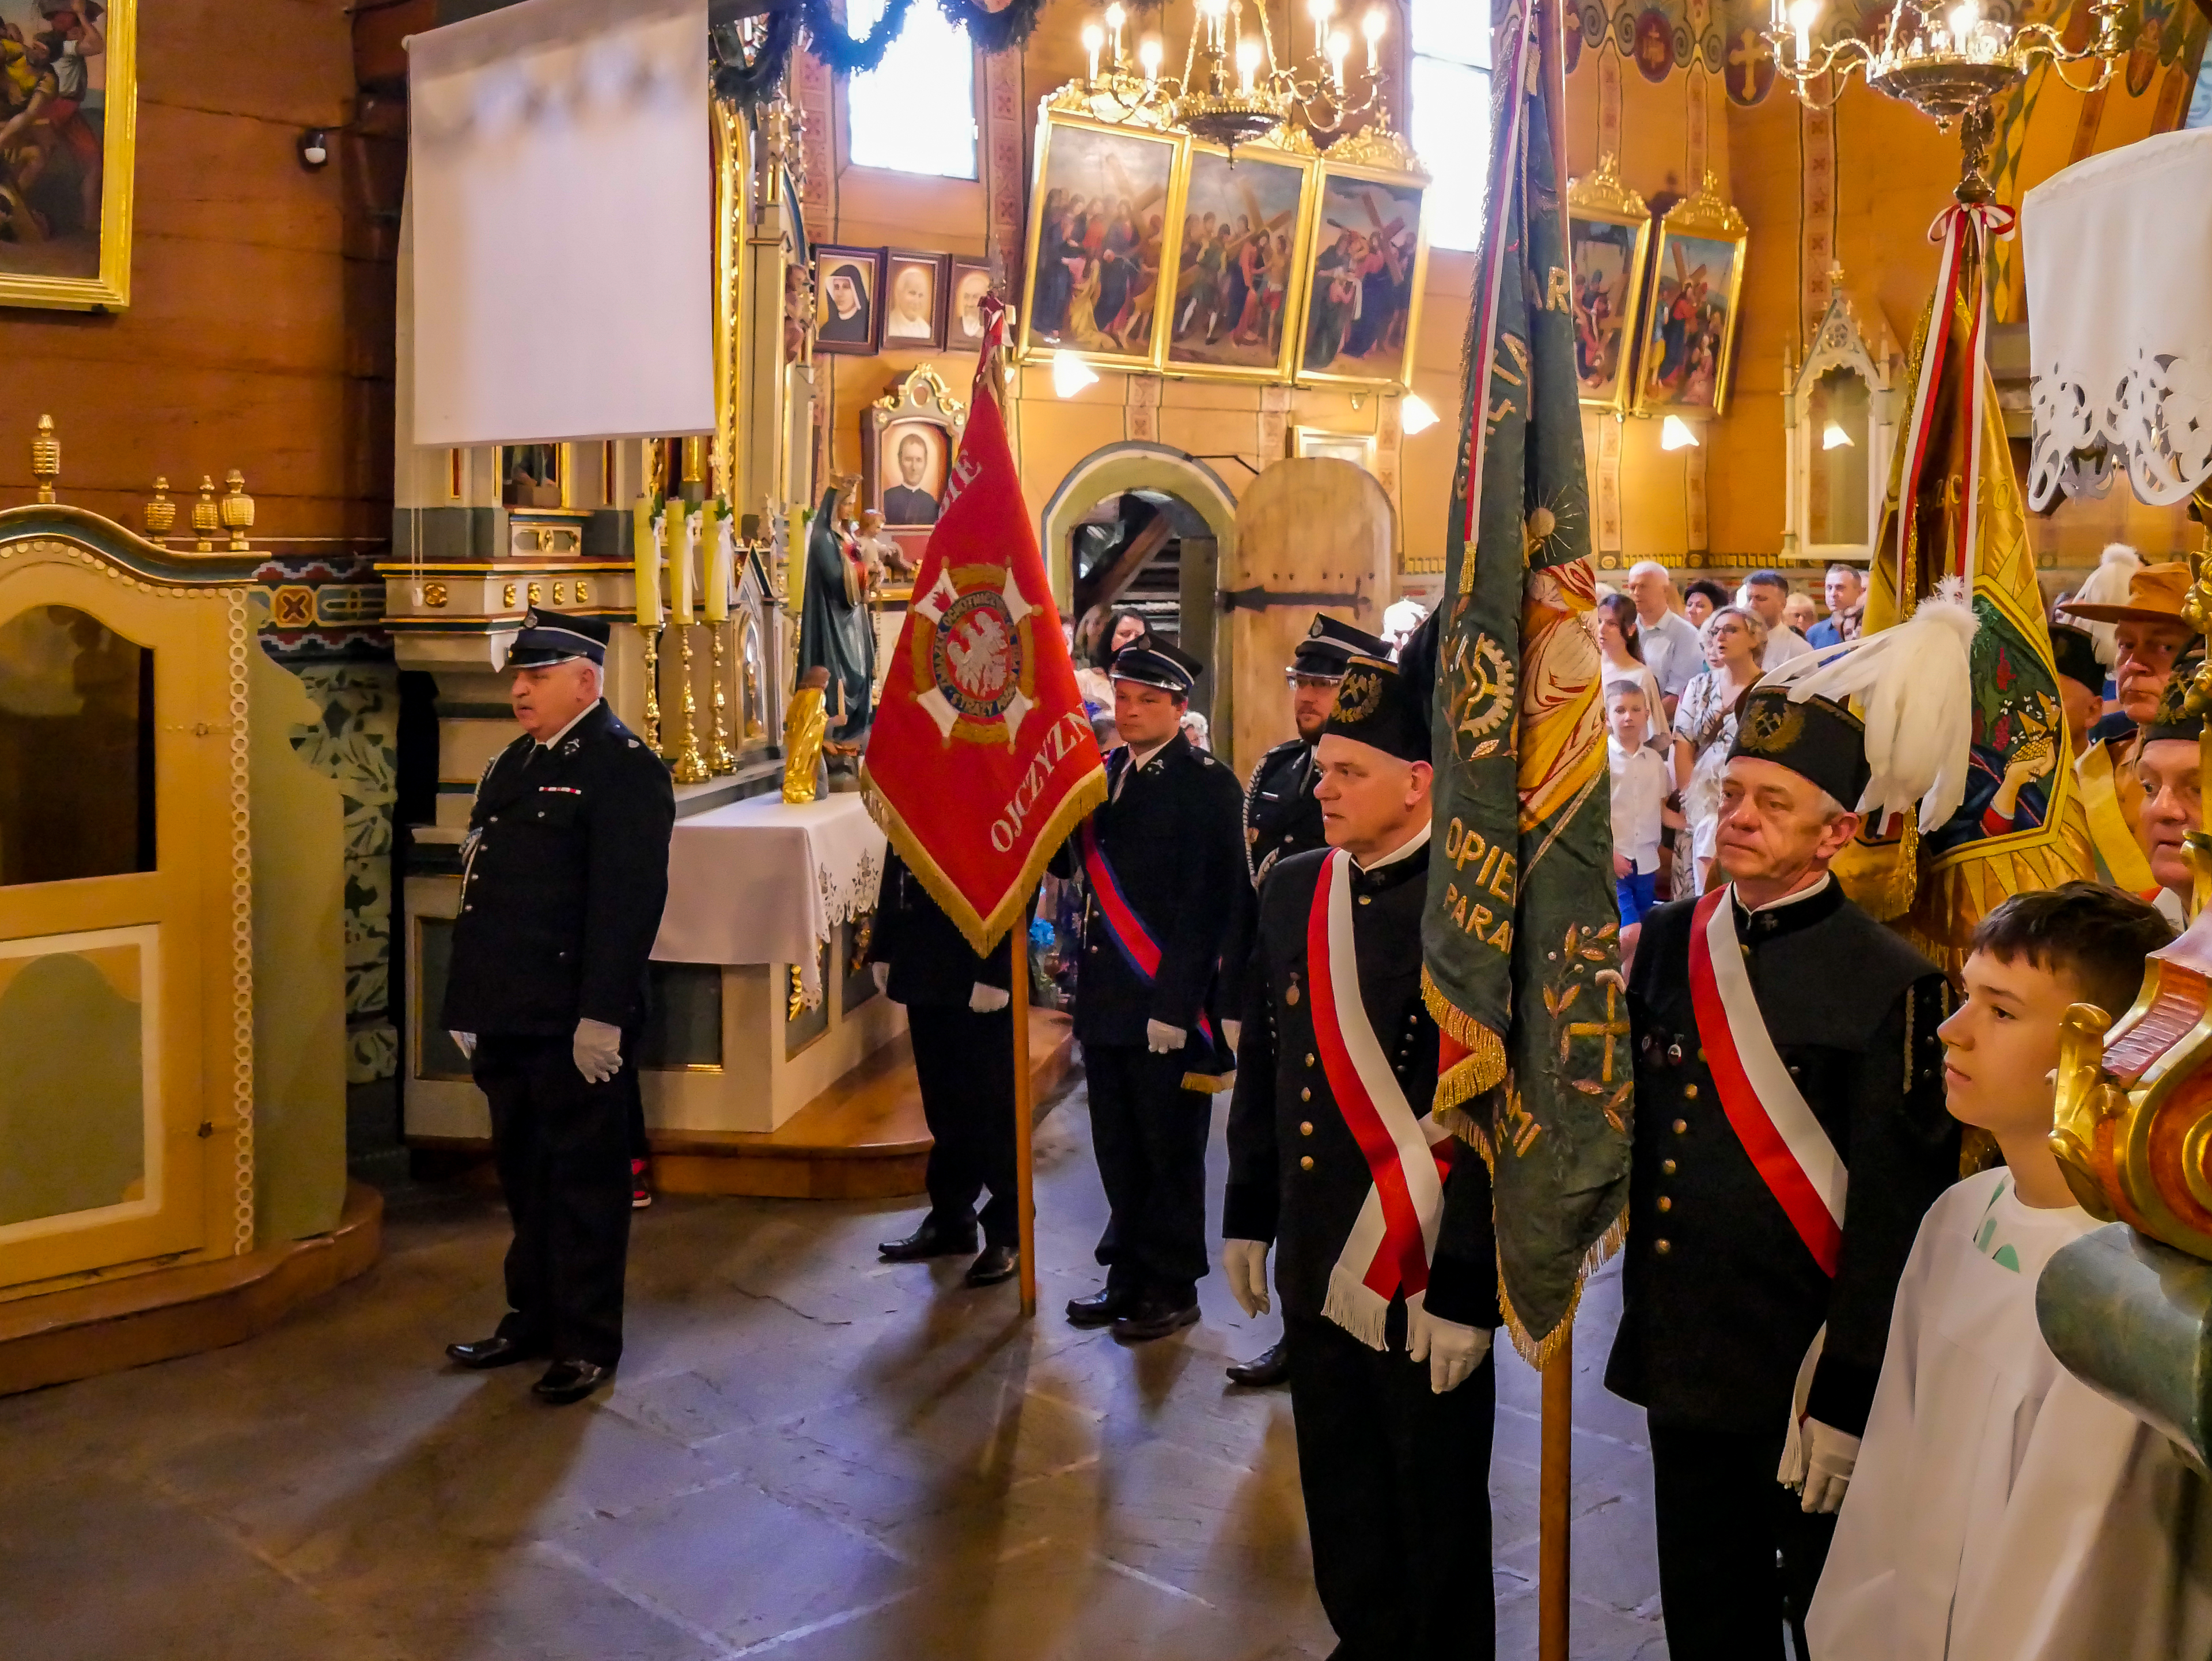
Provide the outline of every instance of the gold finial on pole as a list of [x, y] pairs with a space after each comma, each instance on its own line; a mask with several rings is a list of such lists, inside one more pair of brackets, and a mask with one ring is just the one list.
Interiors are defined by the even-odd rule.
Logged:
[[226, 475], [228, 493], [220, 503], [220, 521], [230, 532], [228, 548], [233, 552], [245, 552], [250, 550], [244, 532], [254, 524], [255, 507], [253, 500], [245, 490], [245, 483], [241, 470], [233, 467]]
[[204, 475], [199, 490], [199, 498], [191, 509], [191, 521], [196, 535], [195, 552], [210, 553], [215, 551], [213, 538], [221, 524], [220, 512], [215, 496], [215, 488], [211, 477]]
[[173, 526], [178, 505], [168, 497], [167, 476], [160, 476], [155, 480], [153, 497], [144, 505], [143, 525], [149, 537], [158, 538], [165, 537]]
[[710, 776], [700, 746], [696, 721], [697, 708], [692, 684], [692, 647], [690, 625], [678, 624], [678, 632], [681, 641], [680, 681], [681, 747], [672, 769], [673, 780], [683, 784], [703, 782]]
[[41, 414], [32, 445], [32, 471], [37, 484], [37, 501], [41, 503], [53, 503], [58, 500], [55, 487], [60, 467], [60, 447], [51, 414]]

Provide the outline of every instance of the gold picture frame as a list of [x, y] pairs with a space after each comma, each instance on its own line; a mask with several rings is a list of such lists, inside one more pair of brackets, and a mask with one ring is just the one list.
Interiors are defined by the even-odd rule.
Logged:
[[[16, 25], [18, 64], [41, 82], [50, 113], [40, 119], [52, 135], [35, 183], [27, 194], [17, 187], [18, 169], [0, 166], [0, 306], [90, 310], [119, 310], [129, 304], [136, 137], [136, 0], [107, 0], [95, 19], [89, 3], [73, 24], [75, 46], [96, 38], [97, 50], [68, 54], [74, 69], [47, 69], [32, 64], [28, 55], [52, 30], [39, 27], [51, 21], [30, 0], [0, 0], [0, 16]], [[58, 192], [65, 186], [82, 192], [87, 147], [99, 157], [98, 225], [88, 271], [75, 270], [69, 243], [82, 252], [82, 223], [57, 234], [52, 228], [58, 218], [82, 210]], [[87, 76], [81, 98], [68, 98], [58, 78], [67, 73]], [[0, 124], [21, 108], [0, 102]], [[66, 106], [68, 116], [57, 125], [50, 112]], [[14, 81], [0, 94], [13, 96]]]
[[[1639, 331], [1634, 407], [1637, 414], [1713, 418], [1723, 414], [1737, 328], [1748, 229], [1741, 216], [1717, 195], [1716, 176], [1708, 169], [1699, 191], [1671, 207], [1659, 221], [1647, 286], [1651, 297]], [[1713, 295], [1723, 287], [1727, 295], [1717, 314]]]
[[[1160, 372], [1182, 378], [1282, 383], [1290, 380], [1304, 303], [1318, 163], [1314, 155], [1262, 139], [1240, 147], [1233, 156], [1223, 147], [1193, 140], [1185, 147], [1161, 265], [1179, 273], [1165, 327], [1155, 329]], [[1243, 223], [1255, 218], [1273, 234], [1273, 243], [1255, 263], [1265, 290], [1255, 294], [1241, 257], [1234, 275], [1223, 264], [1215, 293], [1204, 289], [1204, 254], [1187, 271], [1181, 253], [1196, 218], [1201, 241], [1206, 220], [1218, 218], [1225, 251], [1237, 244], [1231, 217]], [[1239, 338], [1255, 324], [1261, 338], [1240, 348]], [[1224, 321], [1222, 311], [1231, 308], [1238, 314]]]
[[[1291, 368], [1295, 383], [1400, 387], [1409, 386], [1417, 345], [1429, 249], [1425, 192], [1431, 181], [1403, 138], [1388, 131], [1370, 128], [1334, 143], [1320, 158], [1301, 270], [1298, 340]], [[1378, 233], [1389, 251], [1411, 253], [1410, 268], [1398, 274], [1393, 264], [1359, 277], [1352, 271]], [[1378, 193], [1397, 216], [1386, 220], [1376, 201]], [[1379, 291], [1391, 302], [1378, 308], [1375, 302]], [[1385, 277], [1387, 287], [1370, 283], [1377, 275]]]
[[1566, 196], [1578, 398], [1582, 405], [1625, 412], [1632, 401], [1644, 294], [1649, 277], [1652, 217], [1644, 198], [1620, 181], [1614, 155], [1603, 154], [1593, 175], [1570, 179]]
[[[1019, 325], [1018, 356], [1024, 362], [1043, 361], [1065, 350], [1101, 367], [1146, 373], [1158, 368], [1171, 295], [1157, 273], [1175, 269], [1187, 135], [1143, 127], [1108, 124], [1049, 107], [1049, 100], [1039, 113]], [[1070, 196], [1085, 202], [1114, 200], [1127, 207], [1132, 227], [1120, 228], [1120, 242], [1133, 241], [1137, 254], [1129, 287], [1109, 290], [1106, 243], [1115, 236], [1094, 237], [1085, 215], [1066, 210]], [[1146, 248], [1153, 246], [1151, 221], [1159, 220], [1149, 301], [1142, 296]], [[1097, 310], [1117, 291], [1122, 297], [1113, 315], [1101, 319]], [[1144, 327], [1141, 349], [1129, 349], [1139, 321]], [[1049, 225], [1054, 246], [1040, 253]]]

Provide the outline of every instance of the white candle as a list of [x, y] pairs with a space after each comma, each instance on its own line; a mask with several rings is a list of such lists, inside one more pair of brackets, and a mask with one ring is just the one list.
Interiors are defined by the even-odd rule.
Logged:
[[681, 498], [671, 498], [666, 508], [664, 532], [670, 574], [669, 609], [672, 620], [681, 625], [693, 621], [695, 586], [691, 560], [689, 510]]
[[633, 510], [633, 555], [635, 569], [635, 599], [637, 624], [643, 628], [659, 627], [663, 619], [660, 579], [660, 550], [652, 518], [650, 497], [641, 492], [635, 502]]

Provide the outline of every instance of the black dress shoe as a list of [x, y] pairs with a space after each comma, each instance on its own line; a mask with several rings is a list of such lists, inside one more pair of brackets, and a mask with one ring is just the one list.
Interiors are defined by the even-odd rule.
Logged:
[[940, 1229], [926, 1221], [911, 1234], [902, 1238], [878, 1244], [880, 1261], [895, 1263], [921, 1261], [938, 1256], [967, 1255], [977, 1250], [977, 1236], [972, 1226], [964, 1232]]
[[964, 1284], [971, 1289], [997, 1285], [1014, 1276], [1019, 1269], [1019, 1255], [1017, 1247], [1003, 1244], [991, 1244], [986, 1246], [964, 1275]]
[[1072, 1325], [1084, 1329], [1110, 1325], [1130, 1310], [1136, 1301], [1134, 1294], [1127, 1290], [1109, 1287], [1090, 1296], [1070, 1299], [1066, 1307], [1066, 1318]]
[[1145, 1342], [1163, 1337], [1199, 1321], [1200, 1311], [1194, 1298], [1185, 1305], [1174, 1297], [1148, 1293], [1113, 1323], [1113, 1336], [1121, 1342]]
[[496, 1335], [483, 1340], [448, 1344], [445, 1354], [457, 1365], [468, 1370], [487, 1370], [501, 1367], [544, 1356], [544, 1348]]
[[1255, 1388], [1276, 1385], [1287, 1381], [1289, 1372], [1286, 1341], [1279, 1341], [1249, 1361], [1231, 1364], [1225, 1370], [1228, 1378], [1233, 1384]]
[[532, 1388], [534, 1395], [554, 1406], [571, 1403], [583, 1399], [608, 1381], [612, 1377], [613, 1368], [584, 1361], [567, 1360], [554, 1362]]

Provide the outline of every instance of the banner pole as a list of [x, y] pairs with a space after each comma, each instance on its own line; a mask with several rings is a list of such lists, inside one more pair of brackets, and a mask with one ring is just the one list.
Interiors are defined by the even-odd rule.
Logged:
[[1034, 1319], [1037, 1309], [1033, 1171], [1033, 1082], [1031, 1075], [1029, 1020], [1030, 952], [1024, 916], [1018, 916], [1012, 928], [1011, 977], [1014, 1079], [1013, 1101], [1018, 1203], [1020, 1307], [1024, 1318]]
[[1573, 1358], [1571, 1328], [1568, 1329], [1541, 1373], [1539, 1573], [1539, 1661], [1568, 1661], [1571, 1562], [1571, 1485]]

